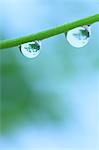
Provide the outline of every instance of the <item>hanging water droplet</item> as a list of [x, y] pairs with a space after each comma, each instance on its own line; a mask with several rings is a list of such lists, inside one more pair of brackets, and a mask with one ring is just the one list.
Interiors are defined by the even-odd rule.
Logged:
[[65, 34], [67, 38], [67, 41], [74, 47], [79, 48], [85, 46], [88, 42], [90, 38], [91, 34], [91, 29], [90, 25], [86, 25], [84, 26], [75, 28], [69, 31]]
[[33, 42], [29, 42], [21, 45], [20, 48], [21, 53], [25, 56], [29, 58], [34, 58], [38, 56], [39, 55], [41, 46], [41, 42], [39, 41], [35, 41]]

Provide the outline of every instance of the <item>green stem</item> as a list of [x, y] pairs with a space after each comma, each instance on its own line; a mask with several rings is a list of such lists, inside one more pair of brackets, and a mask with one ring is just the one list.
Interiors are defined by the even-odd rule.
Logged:
[[81, 19], [73, 22], [62, 25], [51, 29], [40, 32], [33, 34], [32, 34], [18, 38], [14, 39], [4, 40], [0, 42], [0, 49], [8, 48], [17, 46], [24, 43], [33, 41], [37, 40], [41, 40], [46, 39], [59, 34], [66, 32], [74, 28], [85, 25], [91, 24], [99, 21], [99, 14], [95, 14], [97, 15], [90, 16], [86, 18]]

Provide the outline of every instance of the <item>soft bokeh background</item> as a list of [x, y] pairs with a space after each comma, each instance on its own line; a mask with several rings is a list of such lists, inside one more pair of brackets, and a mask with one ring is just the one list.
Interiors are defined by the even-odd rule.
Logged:
[[[63, 34], [57, 36], [43, 41], [40, 55], [34, 59], [28, 59], [22, 56], [18, 48], [5, 49], [0, 51], [0, 149], [5, 150], [71, 150], [98, 150], [98, 137], [99, 129], [98, 131], [99, 119], [99, 102], [98, 104], [99, 96], [99, 23], [92, 25], [92, 35], [88, 45], [80, 49], [74, 48], [68, 44]], [[0, 39], [4, 39], [13, 38], [40, 31], [68, 22], [99, 13], [99, 0], [0, 0]]]

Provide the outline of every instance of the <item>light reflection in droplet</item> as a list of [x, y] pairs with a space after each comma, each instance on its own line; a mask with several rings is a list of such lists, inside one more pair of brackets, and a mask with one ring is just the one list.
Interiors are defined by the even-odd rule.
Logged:
[[41, 44], [41, 42], [39, 41], [33, 41], [35, 42], [30, 42], [23, 44], [19, 47], [21, 52], [25, 57], [30, 58], [34, 58], [38, 56], [40, 52]]
[[83, 47], [88, 43], [91, 35], [91, 27], [89, 25], [85, 25], [87, 26], [78, 27], [71, 30], [66, 33], [65, 34], [66, 38], [67, 36], [67, 41], [74, 47], [78, 48]]

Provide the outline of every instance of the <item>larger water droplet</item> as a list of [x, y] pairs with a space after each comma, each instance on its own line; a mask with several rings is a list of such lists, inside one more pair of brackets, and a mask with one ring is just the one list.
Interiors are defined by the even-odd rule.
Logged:
[[20, 48], [21, 53], [26, 57], [30, 58], [34, 58], [38, 56], [40, 52], [41, 42], [39, 41], [35, 41], [33, 42], [29, 42], [21, 45]]
[[67, 36], [67, 40], [72, 46], [77, 48], [84, 47], [88, 42], [90, 38], [91, 32], [91, 27], [89, 25], [85, 25], [87, 26], [78, 27], [71, 30], [66, 33], [68, 34], [64, 34]]

